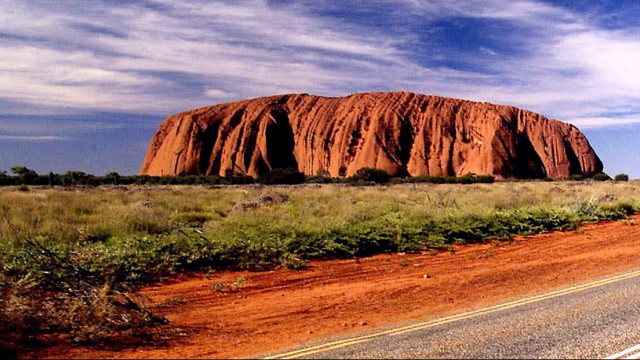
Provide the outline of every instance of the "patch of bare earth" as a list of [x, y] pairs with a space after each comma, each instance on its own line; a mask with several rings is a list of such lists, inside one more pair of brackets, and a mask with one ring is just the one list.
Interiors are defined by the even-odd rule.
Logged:
[[558, 232], [517, 238], [511, 243], [494, 242], [478, 245], [455, 246], [452, 252], [445, 251], [434, 254], [380, 255], [367, 258], [311, 262], [307, 270], [297, 271], [283, 269], [266, 272], [219, 272], [208, 278], [201, 274], [184, 275], [168, 284], [159, 284], [144, 289], [152, 304], [163, 304], [157, 311], [186, 332], [186, 336], [174, 338], [159, 346], [120, 349], [54, 348], [36, 353], [22, 354], [27, 357], [82, 358], [208, 358], [249, 357], [302, 344], [308, 341], [421, 319], [428, 319], [508, 300], [635, 269], [640, 265], [640, 227], [633, 224], [640, 219], [640, 214], [623, 221], [588, 225], [575, 232]]

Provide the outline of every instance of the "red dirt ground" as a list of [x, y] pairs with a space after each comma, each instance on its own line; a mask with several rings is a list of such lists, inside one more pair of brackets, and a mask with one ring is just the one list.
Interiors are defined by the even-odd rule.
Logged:
[[[74, 358], [214, 358], [250, 357], [295, 346], [313, 340], [411, 321], [428, 319], [483, 306], [636, 269], [640, 264], [640, 227], [634, 224], [640, 220], [640, 214], [625, 221], [588, 225], [575, 232], [560, 232], [517, 238], [511, 243], [494, 242], [478, 245], [455, 246], [452, 252], [443, 251], [436, 254], [379, 255], [368, 258], [311, 262], [307, 270], [297, 271], [283, 269], [269, 272], [220, 272], [207, 279], [202, 273], [183, 276], [168, 284], [160, 284], [146, 288], [144, 292], [152, 304], [166, 304], [156, 310], [186, 332], [186, 336], [174, 338], [156, 347], [144, 347], [113, 350], [81, 348], [55, 348], [25, 355], [29, 357]], [[239, 278], [246, 279], [237, 291], [213, 291], [212, 287], [219, 282], [229, 285]]]

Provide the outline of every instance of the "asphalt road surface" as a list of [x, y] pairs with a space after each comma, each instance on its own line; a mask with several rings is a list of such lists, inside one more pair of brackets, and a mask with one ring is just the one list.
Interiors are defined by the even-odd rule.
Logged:
[[271, 355], [275, 358], [625, 358], [640, 359], [640, 270], [602, 280], [464, 313], [397, 328], [382, 329], [345, 338], [334, 339]]

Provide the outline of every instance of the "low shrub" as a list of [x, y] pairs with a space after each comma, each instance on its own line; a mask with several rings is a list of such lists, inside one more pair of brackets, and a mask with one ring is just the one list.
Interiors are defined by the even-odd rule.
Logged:
[[598, 181], [606, 181], [611, 180], [611, 177], [605, 173], [598, 173], [592, 176], [592, 178], [593, 180]]
[[109, 240], [112, 236], [113, 235], [111, 230], [107, 228], [99, 227], [92, 230], [87, 234], [86, 239], [87, 242], [99, 242], [103, 243]]
[[374, 168], [368, 167], [357, 170], [355, 174], [349, 178], [351, 183], [360, 184], [372, 183], [379, 184], [383, 184], [388, 182], [391, 178], [391, 174], [381, 169]]
[[193, 212], [188, 212], [186, 213], [181, 213], [175, 216], [175, 221], [181, 224], [188, 226], [195, 226], [197, 227], [212, 219], [211, 215], [201, 213]]
[[273, 169], [262, 176], [258, 177], [257, 182], [270, 185], [277, 184], [300, 184], [305, 182], [305, 175], [296, 169], [292, 168], [277, 168]]
[[626, 174], [623, 173], [615, 175], [614, 180], [617, 182], [625, 182], [629, 180], [629, 176]]
[[260, 195], [256, 198], [256, 202], [259, 204], [269, 205], [280, 204], [287, 202], [289, 200], [289, 196], [287, 194], [279, 193], [266, 193]]
[[125, 225], [127, 230], [134, 233], [138, 232], [152, 234], [161, 234], [167, 232], [170, 228], [170, 224], [168, 224], [161, 219], [156, 218], [151, 216], [147, 216], [144, 214], [137, 214], [128, 216], [125, 221]]
[[18, 261], [10, 262], [5, 261], [0, 276], [0, 352], [7, 354], [16, 353], [22, 346], [56, 341], [60, 336], [66, 334], [72, 342], [92, 344], [137, 339], [141, 341], [151, 334], [148, 329], [167, 323], [167, 319], [155, 315], [146, 308], [137, 296], [129, 282], [118, 282], [106, 268], [95, 271], [88, 269], [68, 250], [51, 248], [43, 245], [38, 241], [25, 239], [20, 249], [2, 248], [4, 255], [13, 256]]
[[444, 176], [418, 176], [420, 177], [415, 177], [411, 179], [413, 182], [422, 183], [445, 184], [446, 180]]

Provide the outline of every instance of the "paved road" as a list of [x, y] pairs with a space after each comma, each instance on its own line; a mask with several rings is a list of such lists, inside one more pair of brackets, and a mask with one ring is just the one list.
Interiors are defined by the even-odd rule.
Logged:
[[277, 354], [274, 357], [303, 358], [603, 358], [607, 357], [640, 359], [640, 270], [592, 283], [574, 287], [448, 317], [398, 328], [384, 329], [347, 338], [337, 339]]

